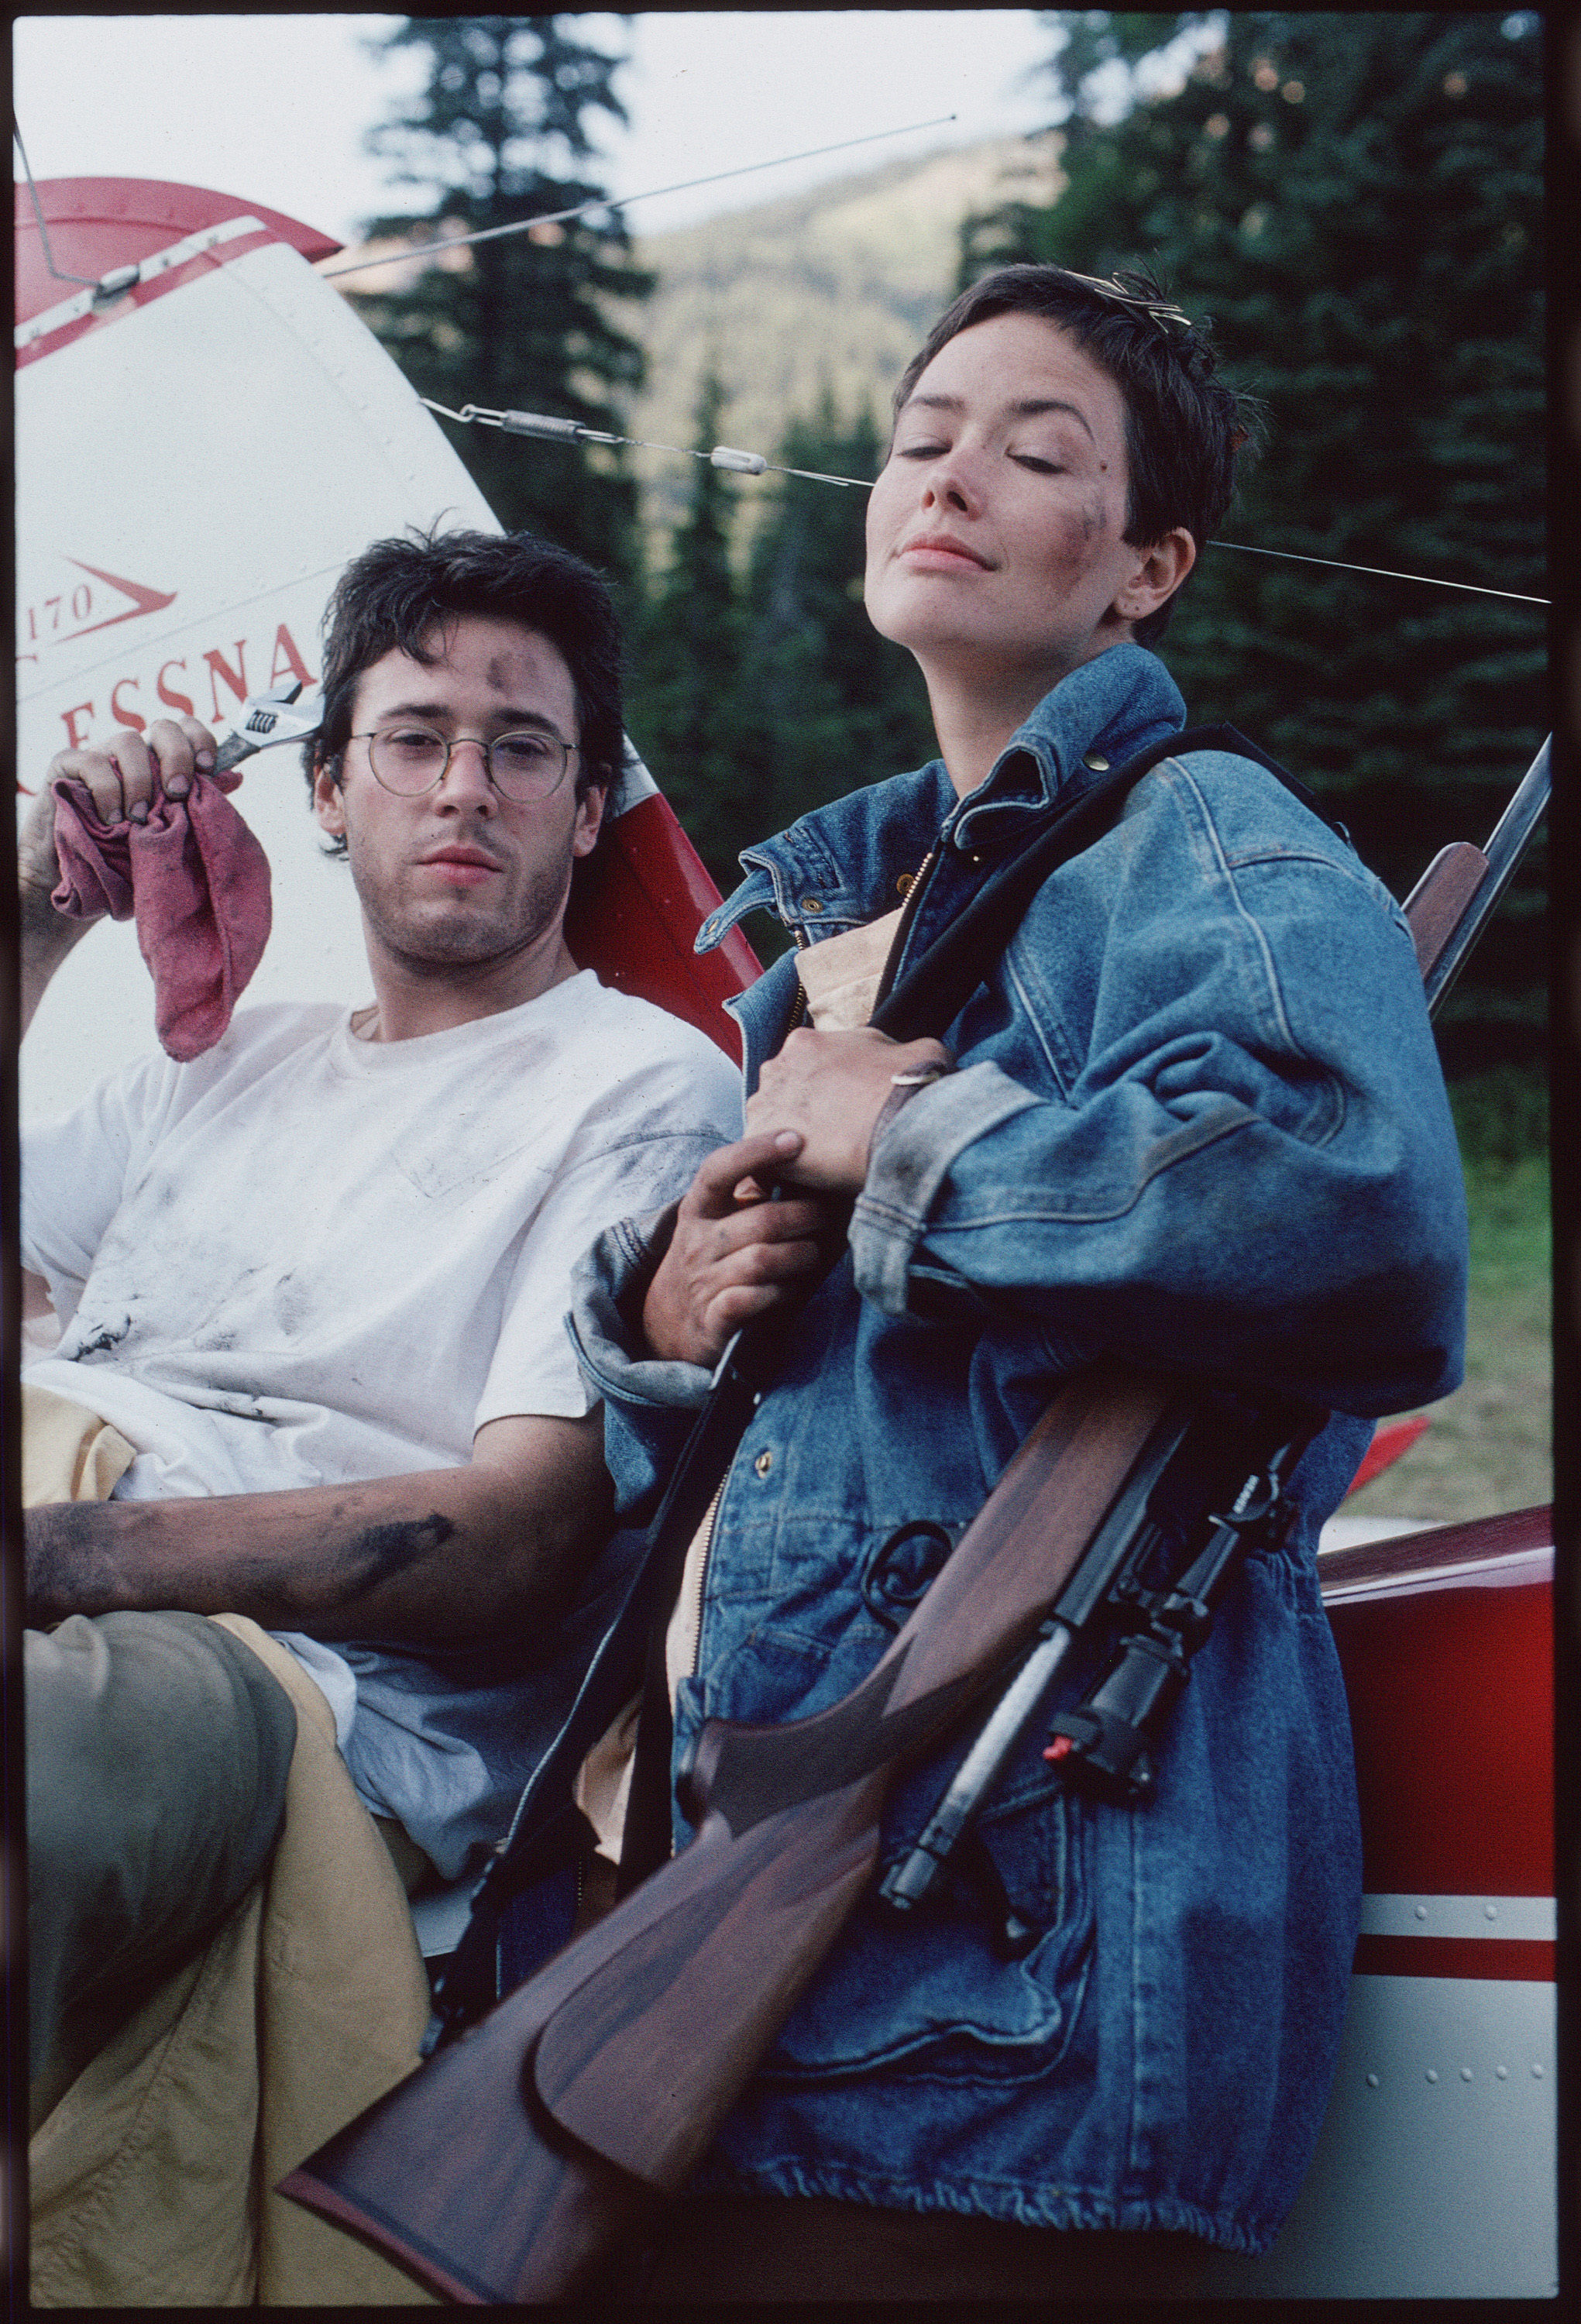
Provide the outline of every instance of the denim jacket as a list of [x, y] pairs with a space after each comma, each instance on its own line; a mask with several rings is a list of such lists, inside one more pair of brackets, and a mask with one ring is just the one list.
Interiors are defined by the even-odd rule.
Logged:
[[[721, 2135], [696, 2184], [1051, 2225], [1189, 2230], [1234, 2250], [1264, 2249], [1293, 2200], [1316, 2141], [1337, 2047], [1359, 1907], [1359, 1846], [1347, 1706], [1311, 1554], [1318, 1527], [1347, 1487], [1374, 1416], [1448, 1393], [1460, 1377], [1466, 1269], [1464, 1188], [1411, 937], [1397, 906], [1342, 840], [1255, 762], [1217, 752], [1165, 759], [1136, 785], [1111, 831], [1051, 876], [953, 1025], [938, 1028], [959, 1068], [910, 1100], [876, 1144], [842, 1259], [786, 1332], [784, 1371], [749, 1425], [717, 1507], [694, 1673], [678, 1690], [677, 1759], [707, 1719], [786, 1722], [841, 1699], [879, 1656], [1062, 1377], [1102, 1351], [1311, 1397], [1337, 1413], [1297, 1471], [1293, 1534], [1246, 1560], [1172, 1719], [1149, 1804], [1126, 1810], [1069, 1793], [1030, 1734], [1010, 1758], [946, 1904], [900, 1918], [872, 1896], [859, 1906]], [[803, 944], [878, 916], [937, 842], [907, 935], [904, 968], [1046, 808], [1181, 725], [1184, 704], [1155, 657], [1124, 644], [1075, 670], [1041, 703], [975, 793], [959, 802], [941, 763], [854, 793], [743, 855], [749, 879], [703, 927], [700, 945], [768, 902]], [[587, 1378], [605, 1400], [607, 1454], [623, 1509], [645, 1509], [707, 1386], [701, 1370], [645, 1357], [631, 1322], [674, 1222], [670, 1213], [611, 1230], [583, 1262], [571, 1328]], [[963, 1742], [899, 1780], [885, 1814], [882, 1866], [904, 1853], [960, 1758]], [[740, 1001], [749, 1089], [784, 1031], [795, 978], [788, 955]], [[997, 1941], [1007, 1907], [1039, 1932], [1019, 1959]]]

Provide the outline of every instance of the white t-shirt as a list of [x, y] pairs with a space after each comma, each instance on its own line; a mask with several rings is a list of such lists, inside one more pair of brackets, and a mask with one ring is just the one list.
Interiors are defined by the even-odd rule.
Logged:
[[[156, 1054], [106, 1079], [69, 1116], [24, 1133], [22, 1201], [23, 1264], [44, 1277], [64, 1330], [58, 1347], [26, 1366], [26, 1377], [100, 1414], [138, 1449], [116, 1496], [161, 1499], [328, 1484], [464, 1462], [483, 1423], [511, 1415], [580, 1416], [591, 1405], [564, 1327], [571, 1267], [608, 1224], [676, 1199], [707, 1151], [740, 1135], [740, 1079], [720, 1050], [691, 1026], [580, 973], [535, 1001], [449, 1031], [391, 1044], [359, 1041], [344, 1008], [279, 1005], [240, 1011], [216, 1048], [185, 1066]], [[528, 1682], [499, 1655], [446, 1654], [438, 1660], [290, 1639], [333, 1702], [348, 1764], [367, 1805], [399, 1818], [445, 1871], [459, 1871], [468, 1846], [500, 1836], [538, 1744], [511, 1710]]]

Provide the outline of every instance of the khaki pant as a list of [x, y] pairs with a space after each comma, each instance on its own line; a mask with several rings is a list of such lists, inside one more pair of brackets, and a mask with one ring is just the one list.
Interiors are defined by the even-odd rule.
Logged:
[[298, 1727], [292, 1700], [251, 1649], [218, 1623], [188, 1612], [125, 1612], [69, 1617], [49, 1633], [28, 1629], [23, 1637], [27, 1797], [30, 2129], [37, 2129], [90, 2059], [153, 1987], [197, 1952], [266, 1868], [280, 1831]]
[[[428, 1991], [400, 1877], [338, 1755], [329, 1705], [290, 1655], [244, 1617], [122, 1616], [72, 1620], [28, 1645], [31, 1838], [38, 1837], [39, 2056], [42, 2115], [30, 2145], [32, 2302], [40, 2306], [428, 2304], [429, 2295], [359, 2242], [273, 2192], [281, 2176], [416, 2066]], [[30, 1500], [103, 1497], [131, 1455], [91, 1415], [24, 1391], [24, 1481]]]

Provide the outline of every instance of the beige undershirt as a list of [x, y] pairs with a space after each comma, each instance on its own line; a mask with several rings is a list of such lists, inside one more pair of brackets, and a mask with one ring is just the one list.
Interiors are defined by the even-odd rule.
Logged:
[[[901, 911], [897, 908], [878, 920], [832, 936], [799, 953], [795, 963], [813, 1024], [819, 1030], [856, 1029], [869, 1023]], [[630, 1789], [640, 1698], [634, 1697], [582, 1764], [574, 1791], [574, 1802], [597, 1835], [597, 1853], [618, 1864]], [[675, 1607], [666, 1635], [666, 1673], [673, 1712], [679, 1681], [694, 1668], [700, 1628], [703, 1582], [715, 1510], [712, 1503], [688, 1549]]]
[[817, 1030], [859, 1029], [870, 1021], [879, 983], [902, 911], [898, 907], [881, 918], [829, 938], [797, 954], [796, 971], [807, 997], [810, 1019]]

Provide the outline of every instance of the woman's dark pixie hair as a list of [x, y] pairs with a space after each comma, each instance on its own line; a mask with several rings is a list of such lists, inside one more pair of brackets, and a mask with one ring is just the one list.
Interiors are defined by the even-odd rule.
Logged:
[[[1259, 427], [1255, 404], [1216, 375], [1216, 358], [1203, 326], [1190, 324], [1145, 271], [1126, 272], [1105, 284], [1051, 263], [1016, 263], [993, 272], [962, 292], [936, 323], [900, 381], [893, 401], [896, 417], [928, 364], [948, 341], [968, 327], [1007, 312], [1028, 312], [1058, 325], [1113, 379], [1124, 401], [1129, 484], [1126, 540], [1135, 547], [1152, 547], [1178, 525], [1190, 532], [1200, 554], [1220, 523], [1234, 492], [1236, 454]], [[1134, 627], [1136, 642], [1151, 646], [1166, 629], [1178, 592]]]
[[[620, 628], [610, 592], [594, 569], [572, 553], [526, 533], [494, 535], [473, 530], [438, 531], [377, 540], [353, 560], [336, 584], [325, 615], [322, 720], [318, 734], [303, 748], [309, 791], [318, 770], [327, 764], [336, 771], [351, 735], [354, 697], [360, 675], [393, 650], [429, 665], [440, 656], [444, 633], [458, 614], [484, 614], [514, 622], [547, 637], [563, 656], [574, 681], [580, 737], [576, 787], [579, 798], [591, 784], [614, 784], [623, 758]], [[345, 853], [344, 840], [329, 852]]]

